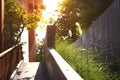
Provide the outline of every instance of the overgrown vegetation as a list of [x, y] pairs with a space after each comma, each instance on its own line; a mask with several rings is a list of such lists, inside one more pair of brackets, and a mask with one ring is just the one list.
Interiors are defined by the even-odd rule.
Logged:
[[[102, 14], [105, 9], [109, 7], [109, 6], [114, 0], [77, 0], [64, 0], [63, 4], [62, 5], [61, 14], [56, 23], [55, 24], [57, 27], [57, 38], [58, 37], [61, 37], [59, 39], [58, 38], [57, 39], [55, 46], [56, 49], [61, 55], [79, 74], [81, 76], [86, 80], [120, 80], [120, 73], [116, 67], [117, 66], [119, 66], [120, 59], [115, 57], [118, 57], [113, 53], [109, 52], [105, 52], [101, 53], [101, 51], [94, 51], [91, 49], [85, 49], [81, 47], [78, 49], [74, 46], [71, 45], [80, 35], [79, 36], [80, 32], [79, 30], [81, 26], [82, 31], [85, 32], [90, 25]], [[70, 37], [69, 32], [70, 30], [72, 33], [72, 37]], [[62, 40], [60, 39], [61, 38], [64, 40]], [[77, 22], [77, 26], [76, 24]], [[117, 58], [117, 62], [116, 60]]]
[[102, 63], [99, 61], [96, 62], [94, 58], [97, 56], [95, 54], [98, 52], [94, 52], [90, 49], [86, 49], [82, 48], [82, 47], [78, 49], [70, 44], [69, 41], [64, 41], [59, 39], [59, 40], [57, 39], [55, 44], [55, 48], [58, 52], [72, 67], [84, 80], [119, 80], [120, 78], [119, 74], [117, 73], [115, 73], [111, 72], [111, 71], [105, 63]]
[[40, 62], [42, 58], [43, 50], [44, 46], [43, 48], [44, 44], [44, 39], [42, 40], [38, 40], [36, 44], [36, 61], [39, 62]]

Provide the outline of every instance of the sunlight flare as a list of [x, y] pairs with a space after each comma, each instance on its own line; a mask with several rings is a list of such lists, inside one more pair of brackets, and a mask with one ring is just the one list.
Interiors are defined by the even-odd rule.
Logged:
[[59, 8], [58, 4], [62, 3], [62, 0], [51, 0], [53, 1], [49, 0], [43, 0], [43, 4], [46, 6], [46, 10], [43, 11], [42, 14], [43, 17], [45, 22], [48, 23], [54, 23], [54, 21], [56, 21], [58, 17], [59, 13], [57, 11]]

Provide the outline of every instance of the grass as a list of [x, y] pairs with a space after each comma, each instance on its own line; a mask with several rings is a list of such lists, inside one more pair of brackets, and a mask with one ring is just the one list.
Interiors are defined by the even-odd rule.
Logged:
[[36, 54], [36, 62], [40, 62], [42, 58], [42, 56], [39, 52], [39, 54]]
[[94, 57], [93, 53], [94, 55], [93, 51], [90, 51], [92, 50], [82, 48], [78, 49], [76, 47], [72, 46], [71, 45], [68, 41], [56, 40], [55, 44], [55, 48], [60, 55], [65, 59], [78, 74], [85, 80], [118, 80], [118, 75], [113, 74], [115, 75], [113, 75], [110, 71], [109, 68], [102, 63], [98, 63], [94, 61]]

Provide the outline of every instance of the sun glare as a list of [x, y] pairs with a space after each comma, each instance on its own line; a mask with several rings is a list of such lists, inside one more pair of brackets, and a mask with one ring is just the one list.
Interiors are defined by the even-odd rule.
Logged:
[[[38, 23], [39, 27], [37, 29], [36, 27], [36, 32], [38, 36], [36, 37], [40, 38], [44, 38], [45, 34], [46, 26], [49, 24], [54, 23], [54, 21], [56, 21], [58, 17], [58, 13], [57, 10], [59, 9], [58, 4], [62, 3], [62, 0], [43, 0], [43, 5], [45, 5], [46, 9], [42, 11], [42, 16], [43, 20], [39, 22]], [[41, 34], [42, 34], [42, 35], [41, 36]], [[43, 34], [44, 34], [44, 35], [43, 36]]]
[[46, 11], [49, 11], [50, 12], [55, 10], [57, 6], [57, 0], [51, 0], [53, 1], [49, 0], [44, 0], [43, 3], [46, 7]]
[[57, 9], [58, 7], [58, 3], [61, 3], [63, 1], [61, 0], [43, 0], [43, 3], [46, 7], [46, 11], [51, 12]]
[[46, 10], [43, 11], [42, 15], [44, 19], [46, 22], [46, 23], [50, 23], [48, 22], [52, 20], [51, 19], [54, 21], [58, 18], [58, 14], [57, 9], [59, 8], [58, 5], [60, 3], [62, 3], [62, 0], [43, 0], [43, 4], [46, 6]]

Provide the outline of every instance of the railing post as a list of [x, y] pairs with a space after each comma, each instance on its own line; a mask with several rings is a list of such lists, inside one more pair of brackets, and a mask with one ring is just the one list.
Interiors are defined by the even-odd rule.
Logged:
[[45, 45], [46, 47], [53, 48], [54, 47], [55, 39], [56, 28], [55, 25], [48, 25], [47, 28], [46, 34]]
[[2, 70], [2, 63], [0, 58], [0, 80], [2, 80], [2, 72], [1, 74]]
[[0, 0], [0, 11], [1, 9], [0, 16], [0, 54], [2, 52], [3, 48], [3, 34], [4, 22], [4, 0]]

